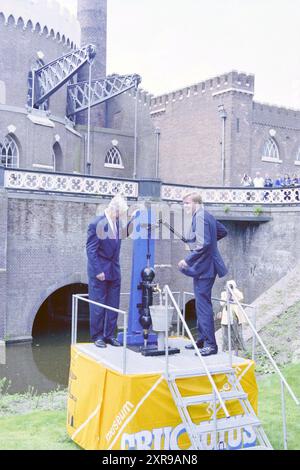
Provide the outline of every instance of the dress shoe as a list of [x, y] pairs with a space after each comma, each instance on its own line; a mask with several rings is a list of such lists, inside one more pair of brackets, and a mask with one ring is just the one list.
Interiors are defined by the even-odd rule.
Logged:
[[218, 353], [218, 348], [212, 347], [213, 346], [208, 346], [201, 349], [200, 348], [200, 352], [201, 356], [206, 356], [213, 355]]
[[[200, 340], [198, 340], [197, 339], [196, 344], [199, 349], [203, 348], [204, 344], [204, 341]], [[186, 344], [185, 349], [191, 350], [194, 349], [194, 345], [191, 343], [187, 345]]]
[[120, 347], [121, 345], [121, 344], [117, 339], [113, 338], [107, 338], [106, 340], [105, 338], [105, 343], [109, 344], [116, 347]]
[[106, 344], [103, 339], [100, 339], [96, 340], [94, 344], [96, 345], [94, 346], [101, 348], [105, 348], [107, 347]]

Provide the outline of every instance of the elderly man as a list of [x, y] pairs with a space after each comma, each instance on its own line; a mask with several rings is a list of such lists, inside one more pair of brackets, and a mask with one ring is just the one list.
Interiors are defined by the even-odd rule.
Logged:
[[[227, 236], [227, 231], [223, 225], [219, 222], [209, 213], [203, 207], [201, 195], [194, 192], [186, 195], [183, 199], [185, 213], [192, 216], [192, 222], [189, 234], [187, 236], [190, 252], [186, 258], [178, 263], [179, 270], [185, 275], [193, 277], [196, 307], [198, 338], [196, 343], [202, 356], [207, 356], [218, 353], [218, 349], [215, 337], [214, 324], [214, 319], [211, 300], [211, 294], [217, 273], [220, 277], [224, 277], [227, 273], [227, 269], [218, 250], [217, 241]], [[189, 344], [185, 348], [193, 350], [193, 345]]]
[[[119, 260], [121, 241], [123, 231], [120, 226], [120, 221], [126, 214], [128, 207], [126, 202], [119, 194], [113, 198], [104, 212], [95, 218], [89, 225], [86, 248], [88, 261], [89, 299], [108, 306], [118, 309], [120, 301], [121, 274]], [[91, 339], [97, 347], [104, 348], [109, 344], [113, 346], [120, 346], [120, 343], [114, 337], [114, 333], [117, 325], [118, 313], [90, 303], [90, 329]]]

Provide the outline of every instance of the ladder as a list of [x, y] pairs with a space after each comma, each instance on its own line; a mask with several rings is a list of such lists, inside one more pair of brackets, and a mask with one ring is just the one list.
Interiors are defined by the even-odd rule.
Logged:
[[[177, 379], [191, 378], [207, 376], [206, 371], [191, 371], [169, 372], [166, 377], [168, 385], [177, 408], [190, 440], [192, 450], [204, 450], [208, 447], [203, 444], [209, 433], [211, 437], [211, 446], [214, 450], [229, 449], [234, 449], [228, 445], [228, 435], [230, 431], [239, 429], [242, 437], [244, 427], [248, 428], [254, 436], [251, 446], [242, 438], [238, 450], [273, 450], [272, 446], [268, 439], [256, 414], [245, 392], [236, 377], [234, 368], [220, 365], [220, 366], [208, 369], [213, 379], [214, 375], [223, 374], [227, 377], [227, 383], [220, 392], [221, 397], [225, 403], [229, 401], [238, 401], [242, 410], [242, 414], [223, 418], [219, 418], [218, 414], [221, 410], [218, 399], [214, 390], [210, 394], [182, 396], [177, 383]], [[210, 419], [196, 424], [193, 420], [189, 410], [192, 407], [199, 405], [207, 404], [207, 410], [210, 411]], [[227, 439], [223, 437], [227, 434]]]

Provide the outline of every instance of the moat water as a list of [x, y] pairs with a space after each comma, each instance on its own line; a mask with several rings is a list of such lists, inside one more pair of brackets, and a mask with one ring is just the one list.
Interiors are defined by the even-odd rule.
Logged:
[[[9, 344], [6, 347], [6, 361], [5, 365], [0, 365], [0, 394], [1, 392], [1, 381], [5, 378], [6, 386], [9, 382], [9, 387], [5, 386], [5, 392], [12, 394], [29, 392], [42, 393], [67, 388], [68, 384], [70, 361], [71, 337], [71, 320], [70, 316], [60, 315], [49, 316], [50, 311], [58, 312], [57, 305], [53, 302], [53, 309], [47, 307], [47, 304], [41, 309], [40, 316], [33, 331], [33, 339], [32, 343]], [[85, 304], [79, 311], [78, 335], [77, 342], [90, 342], [89, 330], [88, 309]], [[190, 328], [195, 328], [195, 314], [192, 310], [192, 320], [187, 319]], [[120, 307], [124, 309], [128, 308], [126, 303]], [[70, 308], [66, 309], [70, 313]]]
[[[28, 343], [18, 344], [8, 344], [6, 347], [6, 365], [0, 365], [0, 380], [6, 378], [10, 383], [9, 387], [4, 390], [11, 394], [16, 393], [24, 393], [30, 391], [34, 391], [40, 393], [66, 388], [68, 384], [68, 380], [70, 361], [71, 326], [68, 324], [55, 324], [50, 330], [41, 332], [34, 336], [32, 344]], [[89, 324], [85, 322], [79, 325], [79, 331], [78, 340], [81, 342], [89, 342]]]

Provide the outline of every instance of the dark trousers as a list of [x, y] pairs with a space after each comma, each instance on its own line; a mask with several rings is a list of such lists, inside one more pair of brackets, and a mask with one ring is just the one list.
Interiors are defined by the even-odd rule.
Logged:
[[203, 279], [194, 279], [194, 288], [196, 308], [197, 321], [198, 335], [198, 339], [204, 342], [204, 346], [211, 346], [215, 348], [217, 347], [215, 336], [214, 322], [214, 318], [211, 299], [212, 288], [215, 281], [216, 277], [211, 278]]
[[[106, 309], [89, 303], [90, 309], [90, 334], [92, 341], [96, 341], [98, 339], [106, 339], [114, 337], [114, 332], [117, 325], [118, 313]], [[114, 308], [118, 309], [120, 304], [120, 294], [121, 280], [107, 281], [100, 281], [95, 278], [89, 278], [89, 299]]]

